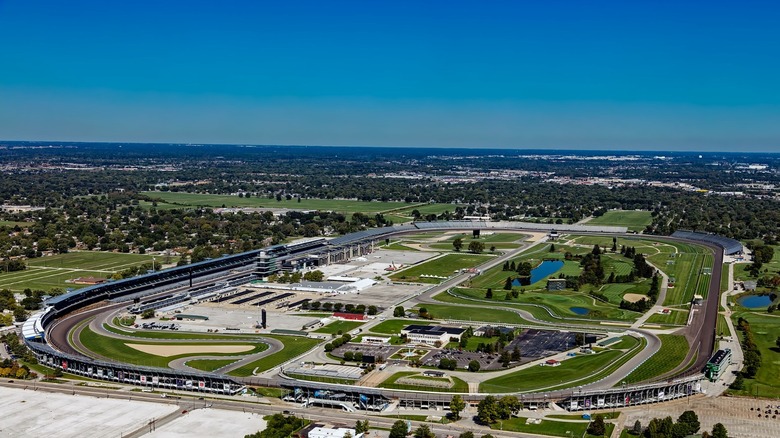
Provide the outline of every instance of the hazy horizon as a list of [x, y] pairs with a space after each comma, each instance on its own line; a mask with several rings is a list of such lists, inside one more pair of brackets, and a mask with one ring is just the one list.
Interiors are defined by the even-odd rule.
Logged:
[[724, 1], [645, 4], [607, 0], [593, 2], [555, 1], [541, 3], [501, 2], [329, 2], [325, 4], [304, 0], [287, 4], [239, 1], [217, 7], [208, 3], [139, 1], [130, 6], [89, 0], [70, 2], [8, 0], [0, 3], [0, 54], [8, 68], [0, 69], [0, 137], [10, 140], [110, 142], [309, 145], [327, 146], [726, 152], [773, 152], [780, 149], [780, 89], [775, 82], [780, 65], [773, 49], [780, 44], [776, 26], [780, 8], [771, 2], [750, 1], [734, 5]]

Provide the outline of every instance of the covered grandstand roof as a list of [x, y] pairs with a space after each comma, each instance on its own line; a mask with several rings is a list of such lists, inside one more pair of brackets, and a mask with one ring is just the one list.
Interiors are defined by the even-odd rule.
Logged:
[[734, 239], [729, 238], [713, 234], [693, 232], [693, 231], [680, 230], [673, 233], [672, 237], [711, 243], [723, 247], [726, 255], [736, 254], [743, 252], [743, 247], [742, 243]]

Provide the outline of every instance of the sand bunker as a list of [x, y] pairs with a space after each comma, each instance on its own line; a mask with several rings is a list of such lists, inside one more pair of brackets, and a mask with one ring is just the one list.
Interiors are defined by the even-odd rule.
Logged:
[[628, 293], [623, 296], [623, 299], [627, 301], [632, 303], [637, 302], [648, 297], [644, 296], [646, 295], [632, 293]]
[[229, 353], [239, 353], [252, 350], [254, 347], [250, 345], [160, 345], [138, 344], [126, 343], [127, 346], [142, 352], [158, 356], [167, 357], [185, 354]]

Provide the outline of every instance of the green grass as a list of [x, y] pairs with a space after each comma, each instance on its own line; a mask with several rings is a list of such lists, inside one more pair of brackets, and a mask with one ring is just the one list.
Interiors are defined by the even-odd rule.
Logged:
[[[745, 318], [749, 323], [757, 346], [761, 355], [761, 365], [755, 379], [745, 379], [745, 390], [732, 392], [740, 395], [773, 398], [780, 397], [780, 375], [777, 371], [780, 366], [780, 352], [775, 343], [779, 333], [777, 328], [780, 324], [780, 318], [764, 313], [757, 313], [745, 311], [741, 311], [733, 313], [733, 322], [736, 326], [739, 317]], [[738, 331], [739, 340], [742, 341], [742, 332]]]
[[190, 340], [194, 339], [203, 340], [245, 340], [249, 342], [262, 340], [260, 335], [252, 334], [212, 334], [200, 333], [160, 331], [128, 330], [120, 329], [104, 323], [103, 327], [110, 332], [123, 335], [147, 339], [157, 339], [162, 340], [166, 339], [175, 340]]
[[8, 221], [5, 220], [0, 220], [0, 227], [6, 226], [9, 227], [14, 227], [18, 225], [20, 227], [27, 227], [33, 225], [33, 223], [31, 222]]
[[319, 333], [334, 334], [339, 332], [347, 333], [356, 328], [364, 324], [363, 322], [351, 321], [342, 321], [338, 320], [331, 323], [314, 331], [314, 332]]
[[[116, 272], [121, 271], [130, 267], [152, 262], [152, 256], [146, 255], [100, 252], [80, 251], [28, 260], [28, 270], [6, 273], [0, 273], [0, 289], [9, 289], [15, 291], [20, 291], [26, 288], [34, 289], [49, 290], [54, 287], [64, 288], [81, 288], [87, 286], [65, 282], [76, 278], [91, 276], [109, 278]], [[171, 257], [171, 262], [174, 263], [179, 259]], [[157, 262], [162, 263], [162, 257], [157, 257]]]
[[501, 309], [482, 307], [477, 310], [472, 306], [455, 306], [432, 304], [424, 304], [417, 307], [418, 308], [424, 307], [436, 319], [442, 319], [468, 321], [491, 322], [509, 324], [527, 324], [528, 322], [515, 312]]
[[[238, 196], [226, 195], [200, 194], [177, 192], [142, 192], [142, 194], [158, 199], [165, 203], [172, 204], [177, 208], [200, 207], [223, 207], [254, 207], [299, 209], [312, 210], [324, 210], [348, 213], [358, 212], [371, 214], [407, 206], [411, 204], [397, 202], [373, 202], [350, 200], [320, 199], [302, 199], [298, 203], [296, 199], [288, 200], [284, 199], [280, 201], [262, 197], [239, 198]], [[162, 207], [159, 201], [158, 208]]]
[[[396, 389], [403, 390], [410, 390], [438, 392], [445, 392], [468, 393], [468, 384], [461, 379], [453, 376], [446, 378], [434, 378], [422, 376], [420, 372], [413, 371], [411, 372], [403, 372], [395, 373], [379, 385], [380, 388]], [[453, 386], [449, 388], [443, 388], [426, 385], [426, 381], [436, 382], [441, 381], [449, 381], [450, 378]], [[416, 381], [420, 383], [413, 385], [395, 383], [396, 381], [406, 377], [411, 377]]]
[[587, 222], [588, 225], [601, 225], [624, 226], [633, 231], [643, 231], [652, 221], [652, 217], [650, 211], [616, 210], [611, 210], [599, 217], [594, 218]]
[[383, 249], [391, 250], [410, 251], [418, 251], [418, 249], [407, 246], [399, 242], [391, 242], [391, 244], [383, 247]]
[[263, 335], [266, 337], [276, 339], [280, 341], [284, 344], [284, 348], [280, 351], [269, 355], [231, 371], [230, 375], [241, 377], [251, 376], [254, 369], [256, 369], [260, 372], [265, 371], [281, 364], [308, 351], [318, 344], [320, 340], [300, 337]]
[[[590, 437], [586, 433], [588, 422], [555, 421], [543, 419], [540, 424], [526, 424], [527, 418], [523, 417], [515, 417], [510, 419], [501, 421], [490, 425], [491, 429], [536, 434], [541, 435], [565, 437]], [[615, 426], [611, 423], [605, 423], [606, 429], [606, 436], [610, 436]]]
[[[476, 304], [473, 300], [458, 299], [458, 297], [470, 298], [478, 300], [480, 306], [490, 306], [504, 308], [516, 308], [532, 312], [537, 318], [545, 320], [552, 320], [548, 313], [537, 306], [543, 306], [559, 317], [574, 319], [600, 319], [618, 321], [633, 321], [640, 317], [638, 313], [621, 309], [614, 305], [595, 300], [587, 294], [587, 289], [580, 292], [563, 291], [555, 292], [530, 292], [520, 293], [517, 299], [505, 300], [506, 291], [494, 289], [492, 301], [485, 299], [484, 291], [477, 289], [459, 288], [452, 290], [456, 297], [450, 296], [445, 292], [434, 297], [436, 300], [455, 303]], [[590, 313], [583, 315], [578, 315], [571, 310], [572, 307], [580, 307], [588, 309]]]
[[442, 281], [436, 278], [425, 278], [420, 276], [425, 275], [432, 275], [444, 277], [448, 277], [455, 274], [458, 270], [477, 266], [490, 260], [490, 256], [464, 253], [450, 254], [404, 269], [390, 276], [391, 279], [397, 281], [409, 281], [433, 283], [435, 284]]
[[685, 358], [689, 350], [689, 346], [687, 341], [684, 336], [678, 335], [670, 335], [660, 334], [659, 337], [662, 343], [660, 350], [627, 376], [624, 380], [628, 383], [633, 384], [649, 380], [671, 371], [681, 364]]
[[729, 330], [726, 318], [723, 314], [719, 314], [718, 317], [716, 327], [716, 336], [729, 336], [730, 333]]
[[609, 345], [609, 348], [615, 350], [621, 350], [634, 348], [636, 346], [641, 342], [632, 336], [623, 336], [619, 342]]
[[706, 297], [711, 275], [702, 275], [702, 268], [712, 268], [713, 258], [709, 250], [701, 246], [675, 242], [668, 245], [674, 248], [677, 252], [673, 258], [669, 252], [663, 252], [649, 256], [649, 261], [667, 274], [670, 278], [675, 280], [674, 288], [669, 288], [663, 305], [671, 306], [690, 303], [696, 293]]
[[[85, 348], [96, 354], [119, 361], [133, 364], [160, 367], [168, 367], [168, 363], [175, 359], [192, 356], [203, 355], [203, 353], [191, 353], [165, 357], [145, 353], [135, 349], [126, 345], [127, 341], [100, 335], [92, 331], [89, 327], [85, 327], [81, 332], [80, 339]], [[206, 353], [211, 356], [224, 356], [247, 355], [261, 352], [267, 349], [268, 345], [264, 343], [258, 343], [246, 342], [246, 345], [250, 345], [254, 348], [245, 352], [237, 353]], [[138, 344], [153, 345], [214, 345], [214, 343], [167, 343], [163, 344], [148, 342], [143, 342], [139, 340]]]
[[231, 364], [235, 362], [235, 360], [206, 359], [196, 359], [185, 362], [185, 365], [199, 370], [210, 372]]
[[[600, 353], [588, 355], [582, 355], [562, 361], [560, 366], [555, 367], [541, 366], [535, 366], [487, 380], [480, 384], [480, 391], [491, 393], [516, 392], [530, 391], [562, 386], [577, 379], [589, 377], [618, 360], [624, 353], [612, 350], [608, 350]], [[578, 382], [569, 384], [571, 386], [581, 385], [583, 383]]]
[[646, 322], [648, 324], [673, 325], [676, 326], [682, 326], [686, 325], [689, 315], [689, 310], [673, 310], [668, 314], [661, 314], [657, 313], [652, 315]]

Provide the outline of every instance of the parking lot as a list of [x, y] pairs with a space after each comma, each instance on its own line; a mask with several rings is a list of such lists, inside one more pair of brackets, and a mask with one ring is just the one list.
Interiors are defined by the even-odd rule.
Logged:
[[529, 329], [524, 331], [510, 343], [507, 348], [510, 352], [517, 346], [520, 350], [525, 362], [553, 355], [571, 349], [575, 347], [575, 333], [533, 329]]

